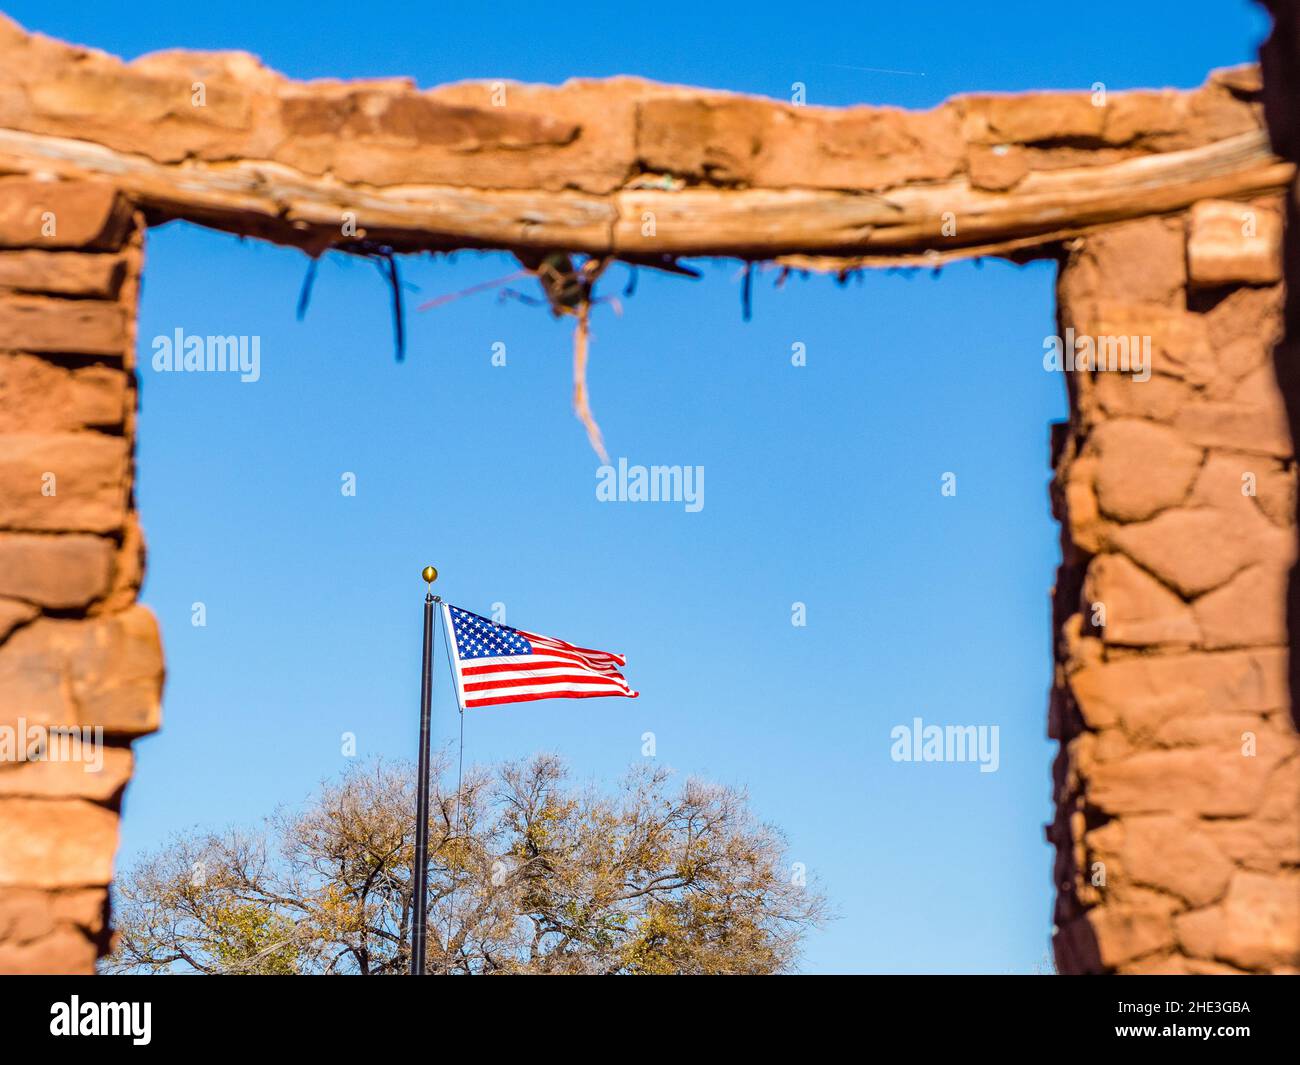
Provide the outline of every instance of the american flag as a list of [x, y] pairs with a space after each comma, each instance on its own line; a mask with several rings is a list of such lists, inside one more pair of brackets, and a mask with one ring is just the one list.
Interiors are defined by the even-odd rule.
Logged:
[[443, 603], [446, 630], [451, 636], [453, 671], [463, 709], [552, 698], [583, 698], [609, 696], [637, 697], [639, 693], [631, 690], [618, 668], [626, 664], [622, 655], [579, 647], [560, 640], [505, 626], [463, 609]]

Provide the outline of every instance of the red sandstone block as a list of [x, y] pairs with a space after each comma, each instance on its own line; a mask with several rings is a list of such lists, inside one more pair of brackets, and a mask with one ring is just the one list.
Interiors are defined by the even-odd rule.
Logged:
[[1220, 510], [1249, 512], [1257, 508], [1274, 526], [1287, 527], [1295, 523], [1295, 471], [1282, 461], [1255, 455], [1211, 451], [1207, 455], [1188, 501], [1188, 506], [1216, 508]]
[[34, 355], [18, 353], [0, 353], [0, 423], [8, 433], [29, 430], [45, 433], [85, 429], [118, 429], [125, 424], [130, 398], [130, 373], [114, 366], [95, 365], [70, 369]]
[[784, 108], [753, 98], [720, 94], [713, 96], [666, 96], [642, 100], [637, 106], [637, 149], [640, 165], [649, 171], [725, 184], [741, 183], [761, 187], [880, 188], [908, 181], [938, 181], [956, 174], [961, 165], [963, 151], [956, 108], [947, 106], [922, 113], [885, 108], [856, 108], [840, 111], [789, 106]]
[[1110, 419], [1099, 426], [1089, 435], [1087, 449], [1097, 454], [1096, 489], [1101, 511], [1108, 517], [1125, 522], [1142, 521], [1162, 510], [1180, 503], [1186, 498], [1201, 465], [1202, 450], [1188, 444], [1172, 429], [1141, 419]]
[[1173, 645], [1195, 646], [1200, 641], [1200, 633], [1190, 607], [1174, 593], [1122, 555], [1103, 554], [1095, 557], [1089, 566], [1083, 594], [1083, 610], [1104, 619], [1101, 636], [1106, 643], [1126, 646]]
[[1123, 841], [1120, 850], [1122, 869], [1132, 882], [1178, 896], [1194, 907], [1207, 905], [1222, 897], [1234, 870], [1233, 863], [1225, 857], [1209, 836], [1199, 830], [1200, 820], [1166, 815], [1129, 817], [1111, 824], [1120, 824]]
[[70, 252], [29, 251], [0, 252], [0, 290], [9, 289], [17, 292], [112, 299], [116, 297], [126, 272], [126, 260], [119, 256]]
[[1195, 392], [1190, 384], [1172, 377], [1155, 375], [1145, 382], [1135, 381], [1128, 374], [1098, 373], [1092, 391], [1103, 412], [1110, 418], [1132, 417], [1170, 423], [1191, 400]]
[[[609, 192], [623, 184], [635, 164], [635, 103], [644, 93], [644, 83], [630, 78], [598, 83], [569, 83], [560, 88], [504, 83], [504, 106], [495, 106], [492, 86], [482, 82], [464, 82], [432, 89], [413, 102], [407, 89], [390, 82], [328, 86], [287, 85], [264, 104], [283, 132], [266, 146], [273, 159], [314, 174], [332, 172], [339, 180], [378, 185], [424, 183], [487, 188], [577, 188], [593, 192]], [[320, 126], [340, 108], [352, 116], [346, 137]]]
[[1195, 204], [1190, 213], [1187, 244], [1188, 273], [1191, 284], [1197, 287], [1216, 287], [1234, 284], [1274, 284], [1282, 278], [1282, 223], [1278, 213], [1254, 205], [1218, 200], [1207, 200]]
[[83, 607], [107, 592], [112, 576], [115, 546], [108, 538], [77, 534], [57, 535], [9, 533], [0, 535], [0, 595], [28, 601], [56, 609]]
[[[1295, 780], [1300, 776], [1291, 766], [1282, 766], [1274, 772], [1281, 785], [1290, 785], [1290, 807], [1285, 810], [1270, 811], [1266, 809], [1273, 799], [1272, 792], [1267, 796], [1263, 807], [1251, 818], [1205, 821], [1205, 830], [1221, 851], [1244, 868], [1255, 872], [1279, 873], [1287, 866], [1300, 868], [1300, 825], [1296, 822], [1300, 813], [1300, 796], [1295, 795]], [[1286, 816], [1267, 817], [1270, 812]]]
[[0, 180], [0, 248], [33, 248], [44, 249], [77, 248], [115, 249], [120, 246], [126, 235], [129, 212], [112, 185], [101, 182], [47, 182], [19, 178]]
[[1194, 613], [1206, 647], [1212, 649], [1258, 646], [1285, 646], [1287, 642], [1286, 607], [1289, 567], [1287, 563], [1263, 563], [1246, 569], [1234, 576], [1228, 583], [1201, 596], [1194, 604]]
[[1263, 970], [1300, 965], [1300, 875], [1293, 871], [1271, 876], [1243, 871], [1236, 873], [1224, 904], [1224, 924], [1216, 949], [1219, 958], [1245, 968]]
[[962, 97], [965, 118], [962, 133], [974, 143], [1028, 143], [1060, 140], [1066, 138], [1101, 138], [1107, 109], [1095, 105], [1088, 93], [1035, 93], [1019, 95], [970, 95]]
[[78, 928], [60, 926], [43, 938], [23, 943], [0, 942], [0, 974], [15, 975], [35, 975], [88, 974], [93, 973], [98, 951], [96, 941]]
[[11, 434], [0, 437], [0, 530], [117, 532], [126, 522], [131, 466], [129, 443], [125, 438], [91, 433]]
[[118, 833], [118, 815], [110, 809], [81, 799], [43, 799], [0, 797], [0, 886], [21, 886], [54, 888], [107, 885], [110, 881]]
[[143, 606], [134, 606], [119, 613], [74, 626], [67, 634], [67, 660], [70, 666], [72, 689], [80, 710], [80, 723], [84, 725], [102, 725], [109, 734], [137, 736], [156, 730], [160, 724], [160, 704], [163, 679], [163, 659], [158, 625], [153, 613]]
[[1158, 909], [1144, 909], [1112, 903], [1092, 909], [1078, 919], [1082, 926], [1074, 932], [1086, 938], [1087, 930], [1095, 940], [1095, 949], [1103, 968], [1114, 968], [1148, 954], [1169, 949], [1174, 943], [1172, 924], [1169, 914]]
[[1082, 770], [1090, 779], [1089, 802], [1103, 812], [1114, 815], [1171, 812], [1216, 817], [1248, 816], [1259, 806], [1277, 757], [1267, 750], [1248, 758], [1239, 746], [1229, 748], [1208, 749], [1204, 748], [1145, 751], [1116, 762], [1082, 766]]
[[93, 300], [71, 300], [14, 295], [0, 297], [0, 350], [100, 355], [124, 358], [129, 342], [128, 316], [125, 308], [114, 302]]
[[0, 888], [0, 943], [23, 944], [45, 937], [60, 926], [75, 926], [94, 936], [103, 932], [107, 891], [101, 888], [74, 889], [55, 891], [27, 888]]
[[1175, 418], [1175, 426], [1186, 439], [1199, 446], [1237, 450], [1281, 458], [1290, 458], [1294, 450], [1287, 418], [1279, 396], [1277, 402], [1264, 405], [1236, 400], [1221, 402], [1203, 402], [1187, 405]]
[[[1059, 300], [1062, 307], [1082, 316], [1088, 315], [1090, 304], [1106, 301], [1127, 303], [1138, 314], [1144, 305], [1158, 314], [1161, 307], [1185, 307], [1185, 244], [1183, 227], [1179, 219], [1148, 218], [1122, 223], [1088, 237], [1075, 251], [1060, 277]], [[1085, 321], [1074, 321], [1080, 333], [1090, 332], [1094, 328]]]
[[114, 803], [129, 782], [133, 769], [133, 758], [129, 747], [102, 745], [96, 751], [83, 745], [81, 749], [86, 755], [81, 761], [48, 759], [0, 764], [0, 798], [12, 796], [55, 799], [62, 798], [82, 798], [101, 803]]
[[132, 737], [154, 732], [159, 726], [163, 663], [157, 623], [149, 609], [135, 606], [120, 613], [83, 620], [41, 619], [18, 630], [0, 648], [0, 721], [12, 725], [20, 715], [35, 724], [103, 727], [107, 736]]
[[1178, 915], [1174, 918], [1175, 932], [1179, 947], [1187, 956], [1203, 959], [1213, 959], [1216, 955], [1218, 943], [1222, 935], [1224, 917], [1222, 905], [1218, 905], [1190, 911]]
[[[1149, 521], [1116, 527], [1108, 531], [1109, 543], [1174, 590], [1190, 598], [1221, 586], [1246, 567], [1255, 563], [1288, 563], [1294, 552], [1294, 536], [1289, 530], [1277, 527], [1253, 504], [1231, 509], [1184, 507], [1163, 511]], [[1242, 497], [1242, 504], [1250, 504], [1249, 498]]]
[[72, 701], [65, 676], [66, 670], [62, 645], [58, 642], [59, 626], [74, 623], [41, 618], [16, 629], [0, 647], [0, 727], [16, 728], [22, 723], [51, 727], [79, 725], [77, 709]]

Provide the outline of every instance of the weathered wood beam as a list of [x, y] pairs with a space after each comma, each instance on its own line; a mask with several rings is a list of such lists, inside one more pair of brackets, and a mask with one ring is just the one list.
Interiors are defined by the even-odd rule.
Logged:
[[[1180, 210], [1203, 198], [1244, 198], [1287, 186], [1294, 168], [1273, 156], [1263, 132], [1247, 132], [1195, 148], [1127, 158], [1114, 163], [1033, 172], [1011, 189], [998, 192], [973, 187], [967, 177], [860, 193], [822, 189], [628, 188], [602, 194], [560, 190], [516, 190], [410, 185], [375, 188], [309, 175], [283, 163], [251, 160], [167, 164], [86, 141], [0, 129], [0, 172], [74, 179], [98, 178], [110, 181], [156, 219], [179, 218], [303, 247], [314, 253], [349, 242], [343, 224], [351, 218], [361, 236], [405, 251], [468, 248], [560, 248], [597, 255], [731, 256], [752, 259], [804, 256], [870, 263], [938, 256], [941, 260], [1029, 249], [1095, 225]], [[808, 265], [835, 267], [810, 258]]]

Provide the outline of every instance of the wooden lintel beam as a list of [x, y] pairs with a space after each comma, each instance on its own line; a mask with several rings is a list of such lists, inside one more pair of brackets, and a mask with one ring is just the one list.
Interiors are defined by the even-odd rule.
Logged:
[[965, 176], [944, 182], [906, 184], [872, 193], [818, 189], [685, 187], [677, 190], [625, 188], [610, 193], [408, 185], [374, 188], [306, 174], [284, 164], [251, 160], [167, 164], [85, 141], [0, 128], [0, 173], [67, 179], [107, 179], [154, 218], [174, 217], [303, 248], [314, 254], [353, 240], [343, 229], [350, 218], [361, 236], [406, 251], [470, 248], [558, 248], [595, 255], [696, 257], [723, 256], [758, 260], [794, 257], [821, 269], [850, 262], [876, 266], [1014, 252], [1020, 257], [1060, 240], [1062, 234], [1133, 218], [1178, 211], [1203, 198], [1244, 198], [1287, 187], [1294, 167], [1274, 157], [1262, 131], [1244, 133], [1195, 148], [1137, 156], [1111, 163], [1032, 172], [1009, 191], [974, 188]]

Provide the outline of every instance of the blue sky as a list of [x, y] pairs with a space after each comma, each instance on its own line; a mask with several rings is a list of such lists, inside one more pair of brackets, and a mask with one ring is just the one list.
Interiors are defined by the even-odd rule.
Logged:
[[[144, 598], [161, 620], [169, 667], [163, 732], [138, 744], [139, 770], [127, 796], [123, 862], [185, 827], [249, 823], [343, 769], [340, 734], [356, 732], [360, 756], [415, 754], [422, 564], [438, 564], [442, 595], [481, 614], [503, 601], [509, 623], [625, 654], [639, 700], [554, 701], [473, 714], [466, 726], [469, 762], [555, 751], [567, 756], [578, 778], [612, 782], [641, 757], [642, 733], [655, 732], [658, 758], [677, 769], [744, 786], [830, 895], [842, 918], [809, 940], [802, 967], [807, 972], [1030, 972], [1044, 963], [1051, 916], [1050, 763], [1045, 727], [1050, 661], [1048, 596], [1058, 552], [1047, 500], [1048, 422], [1065, 416], [1064, 383], [1041, 369], [1042, 338], [1054, 331], [1052, 265], [963, 264], [941, 273], [875, 273], [843, 288], [826, 279], [756, 282], [754, 321], [742, 322], [736, 264], [706, 263], [701, 282], [642, 275], [621, 316], [597, 310], [589, 386], [612, 455], [632, 462], [705, 466], [705, 507], [596, 502], [596, 461], [569, 409], [570, 330], [543, 311], [481, 295], [411, 318], [407, 361], [394, 362], [385, 287], [368, 263], [325, 261], [305, 323], [293, 319], [304, 256], [179, 225], [151, 232], [140, 336], [144, 359], [156, 334], [258, 334], [261, 381], [142, 371], [138, 494], [151, 554]], [[626, 73], [782, 97], [800, 80], [811, 103], [928, 106], [958, 91], [1198, 85], [1209, 68], [1250, 60], [1266, 21], [1250, 3], [1097, 3], [1056, 10], [1033, 3], [862, 5], [860, 11], [781, 4], [683, 5], [575, 9], [571, 24], [552, 5], [158, 4], [64, 7], [22, 2], [5, 6], [25, 26], [129, 56], [164, 47], [247, 48], [294, 77], [411, 74], [422, 86], [474, 76], [539, 81]], [[889, 729], [919, 716], [928, 723], [999, 725], [1001, 768], [891, 762]], [[515, 269], [503, 255], [468, 255], [405, 264], [414, 300], [439, 295]], [[452, 742], [456, 718], [444, 668], [435, 691], [436, 742]], [[807, 627], [790, 625], [794, 601], [807, 603]], [[957, 496], [940, 495], [943, 473], [957, 473]], [[191, 626], [192, 603], [205, 603], [207, 626]], [[793, 343], [806, 345], [807, 366], [790, 365]], [[342, 474], [356, 474], [356, 497], [340, 493]], [[495, 343], [505, 343], [507, 366], [491, 365]]]

